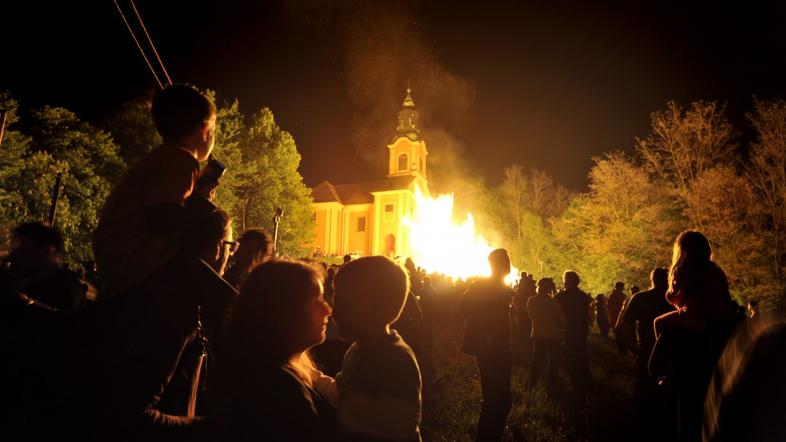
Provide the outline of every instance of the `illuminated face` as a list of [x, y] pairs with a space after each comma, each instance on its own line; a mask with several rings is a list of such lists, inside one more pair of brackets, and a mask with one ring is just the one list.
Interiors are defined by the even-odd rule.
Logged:
[[313, 281], [309, 288], [309, 295], [306, 302], [306, 307], [303, 312], [305, 317], [302, 320], [302, 339], [303, 345], [306, 349], [321, 343], [325, 340], [325, 334], [329, 316], [331, 315], [332, 309], [323, 297], [323, 287], [321, 281]]
[[197, 153], [197, 160], [200, 162], [206, 161], [213, 149], [215, 143], [216, 121], [216, 115], [214, 114], [204, 124], [200, 131], [200, 138]]

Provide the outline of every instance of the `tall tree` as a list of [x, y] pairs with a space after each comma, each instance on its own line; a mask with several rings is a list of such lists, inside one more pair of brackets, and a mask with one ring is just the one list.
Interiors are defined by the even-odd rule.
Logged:
[[80, 120], [74, 113], [62, 108], [48, 107], [32, 111], [30, 121], [20, 122], [16, 117], [17, 104], [6, 96], [5, 106], [13, 108], [12, 125], [0, 151], [0, 164], [4, 165], [0, 174], [0, 203], [4, 217], [3, 221], [7, 229], [22, 222], [46, 220], [48, 216], [52, 190], [58, 172], [63, 174], [62, 192], [58, 203], [57, 226], [63, 234], [67, 261], [78, 263], [92, 259], [91, 235], [97, 224], [99, 212], [113, 182], [123, 170], [124, 164], [110, 135]]
[[726, 118], [724, 106], [714, 102], [697, 101], [693, 103], [689, 109], [684, 110], [675, 101], [669, 101], [665, 110], [654, 112], [651, 116], [651, 134], [646, 138], [636, 140], [637, 150], [648, 166], [686, 205], [689, 217], [702, 228], [697, 209], [688, 204], [692, 183], [708, 170], [718, 165], [734, 165], [737, 160], [736, 154], [735, 131]]
[[588, 193], [576, 196], [563, 216], [555, 222], [553, 230], [556, 239], [566, 258], [566, 267], [578, 270], [589, 291], [606, 290], [618, 280], [643, 286], [647, 283], [647, 276], [652, 267], [668, 265], [672, 243], [682, 224], [680, 210], [658, 182], [653, 181], [647, 173], [621, 152], [613, 152], [594, 159], [595, 163], [589, 174], [590, 188]]
[[284, 214], [279, 227], [278, 249], [283, 254], [291, 256], [303, 256], [307, 251], [307, 244], [312, 240], [315, 226], [311, 205], [312, 201], [310, 192], [298, 170], [301, 158], [293, 138], [290, 133], [281, 129], [276, 123], [272, 111], [265, 107], [253, 116], [248, 126], [247, 137], [243, 144], [243, 158], [245, 162], [252, 164], [250, 176], [241, 194], [239, 209], [242, 224], [245, 228], [256, 227], [263, 227], [273, 232], [273, 216], [276, 208], [283, 209]]
[[156, 129], [151, 114], [153, 90], [146, 94], [123, 104], [117, 111], [112, 114], [104, 126], [112, 135], [119, 147], [119, 154], [127, 165], [132, 166], [154, 148], [162, 142], [161, 138]]
[[509, 248], [515, 263], [527, 271], [537, 275], [554, 274], [561, 264], [560, 253], [553, 241], [549, 228], [550, 223], [553, 218], [564, 211], [569, 201], [568, 191], [556, 182], [544, 171], [533, 169], [526, 170], [516, 164], [504, 169], [504, 179], [500, 186], [492, 190], [493, 200], [492, 204], [493, 219], [497, 220], [493, 228], [502, 235], [503, 243]]
[[746, 176], [757, 196], [763, 215], [756, 229], [757, 234], [766, 241], [762, 248], [768, 259], [766, 267], [771, 278], [771, 286], [762, 290], [761, 297], [774, 297], [782, 302], [786, 296], [786, 101], [779, 99], [768, 101], [754, 99], [754, 111], [747, 116], [756, 131], [757, 136], [751, 147], [749, 163], [745, 169]]
[[[226, 168], [218, 188], [215, 202], [232, 216], [235, 229], [244, 230], [242, 213], [244, 192], [248, 189], [254, 169], [255, 163], [244, 160], [242, 148], [246, 134], [245, 119], [240, 111], [238, 99], [221, 101], [217, 110], [217, 118], [216, 141], [213, 154], [216, 159], [222, 162]], [[213, 91], [208, 91], [209, 96], [214, 97]]]

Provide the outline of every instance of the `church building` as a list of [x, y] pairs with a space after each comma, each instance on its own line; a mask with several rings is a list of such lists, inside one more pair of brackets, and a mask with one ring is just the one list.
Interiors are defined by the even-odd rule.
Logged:
[[427, 150], [425, 141], [421, 139], [418, 124], [419, 115], [411, 95], [409, 87], [398, 118], [395, 136], [388, 146], [388, 176], [378, 180], [345, 184], [334, 184], [324, 180], [312, 189], [313, 205], [316, 223], [316, 236], [311, 248], [314, 256], [341, 256], [347, 254], [364, 256], [381, 254], [392, 257], [410, 255], [408, 231], [403, 222], [404, 217], [413, 215], [415, 204], [415, 189], [419, 187], [424, 194], [428, 194], [427, 179]]

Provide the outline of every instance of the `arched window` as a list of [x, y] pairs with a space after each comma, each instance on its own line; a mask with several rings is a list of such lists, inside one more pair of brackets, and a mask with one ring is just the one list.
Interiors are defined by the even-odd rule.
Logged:
[[398, 158], [398, 170], [400, 171], [404, 171], [408, 170], [408, 158], [407, 154], [400, 154]]

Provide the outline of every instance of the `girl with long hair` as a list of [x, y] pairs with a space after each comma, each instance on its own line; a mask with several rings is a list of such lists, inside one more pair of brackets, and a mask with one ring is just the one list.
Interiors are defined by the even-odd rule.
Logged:
[[324, 341], [327, 322], [331, 309], [323, 297], [323, 288], [320, 274], [313, 268], [298, 262], [272, 261], [260, 265], [250, 272], [242, 288], [232, 316], [224, 349], [224, 371], [219, 381], [228, 401], [228, 409], [223, 426], [228, 440], [310, 441], [335, 439], [334, 411], [329, 404], [313, 387], [314, 368], [306, 350]]
[[737, 322], [736, 305], [730, 296], [728, 282], [725, 273], [712, 259], [712, 253], [709, 241], [702, 233], [695, 231], [684, 231], [675, 240], [672, 263], [669, 275], [669, 287], [665, 298], [678, 309], [654, 319], [654, 327], [657, 340], [649, 362], [650, 373], [666, 388], [677, 412], [673, 426], [676, 441], [701, 441], [702, 408], [714, 367]]

